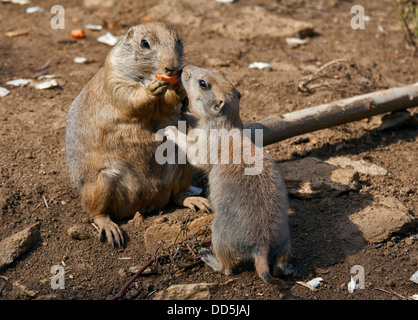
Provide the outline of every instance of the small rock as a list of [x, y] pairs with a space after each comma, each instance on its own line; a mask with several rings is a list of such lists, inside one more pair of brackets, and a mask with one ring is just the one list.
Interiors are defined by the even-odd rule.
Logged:
[[164, 246], [169, 246], [173, 244], [176, 240], [178, 244], [185, 240], [181, 230], [181, 225], [179, 224], [170, 225], [166, 223], [160, 223], [151, 226], [146, 230], [144, 235], [145, 245], [147, 252], [150, 253], [154, 252], [155, 248], [162, 242], [164, 243]]
[[324, 281], [323, 278], [319, 277], [318, 277], [316, 278], [315, 278], [311, 280], [308, 282], [306, 283], [309, 285], [313, 287], [313, 288], [317, 288], [322, 281]]
[[409, 238], [405, 238], [404, 240], [404, 243], [407, 245], [412, 245], [413, 243], [413, 239], [412, 239], [408, 237]]
[[102, 25], [87, 24], [86, 23], [85, 28], [89, 30], [98, 31], [102, 30], [103, 26], [102, 28]]
[[53, 79], [39, 83], [35, 85], [35, 89], [42, 90], [53, 88], [57, 87], [58, 85], [57, 81], [54, 79]]
[[291, 37], [288, 37], [285, 39], [287, 44], [293, 47], [298, 47], [296, 46], [302, 45], [307, 43], [307, 39], [303, 39]]
[[379, 243], [388, 239], [394, 234], [401, 234], [406, 233], [412, 229], [415, 225], [415, 219], [410, 215], [409, 211], [400, 201], [395, 198], [391, 197], [376, 196], [370, 205], [359, 211], [348, 216], [349, 221], [343, 223], [339, 226], [340, 232], [338, 233], [341, 238], [346, 239], [350, 241], [357, 237], [361, 237], [370, 243]]
[[328, 274], [329, 272], [329, 270], [321, 268], [314, 268], [315, 275], [316, 274]]
[[127, 276], [127, 275], [124, 269], [122, 268], [121, 267], [118, 271], [119, 276], [122, 278], [126, 278]]
[[91, 238], [93, 236], [91, 228], [87, 225], [83, 224], [76, 224], [68, 229], [67, 232], [69, 236], [73, 239], [78, 240], [83, 240]]
[[83, 57], [75, 57], [74, 59], [74, 63], [82, 64], [86, 64], [90, 62], [89, 61], [87, 58]]
[[253, 68], [262, 70], [266, 70], [271, 71], [273, 69], [271, 65], [269, 63], [261, 62], [254, 62], [249, 65], [248, 68]]
[[218, 286], [214, 283], [198, 283], [196, 284], [185, 284], [173, 285], [159, 292], [158, 291], [154, 297], [154, 300], [210, 300], [210, 289]]
[[30, 248], [38, 239], [40, 235], [40, 227], [39, 222], [7, 238], [3, 239], [0, 243], [0, 270], [1, 270], [10, 264], [21, 255], [30, 249]]
[[135, 228], [139, 228], [143, 227], [144, 223], [144, 221], [143, 217], [140, 212], [136, 212], [134, 218], [129, 221], [128, 224], [132, 224]]
[[[133, 266], [128, 269], [129, 273], [134, 274], [135, 274], [144, 266]], [[141, 274], [142, 275], [146, 275], [154, 273], [152, 269], [149, 266], [148, 268], [144, 270]]]
[[7, 89], [3, 87], [0, 87], [0, 97], [4, 97], [10, 94], [10, 91]]
[[202, 235], [206, 233], [211, 230], [212, 222], [213, 224], [214, 214], [210, 214], [199, 218], [191, 222], [188, 228], [189, 230], [189, 235]]
[[418, 125], [418, 115], [416, 114], [410, 115], [412, 114], [408, 111], [407, 110], [403, 110], [399, 111], [393, 112], [382, 117], [381, 122], [382, 122], [378, 129], [376, 129], [381, 131], [384, 130], [392, 129], [390, 130], [405, 128], [409, 127], [416, 126]]
[[393, 280], [389, 279], [387, 280], [385, 280], [384, 283], [385, 285], [393, 288], [394, 286], [395, 288], [395, 284]]
[[43, 12], [44, 11], [42, 7], [38, 6], [34, 6], [26, 8], [26, 13], [30, 14], [39, 12]]
[[356, 282], [353, 277], [351, 277], [351, 281], [348, 283], [347, 288], [349, 292], [349, 293], [353, 293], [357, 288], [358, 286]]
[[30, 79], [14, 79], [16, 80], [11, 80], [7, 82], [6, 83], [6, 84], [16, 86], [25, 86], [29, 84], [32, 80]]
[[410, 277], [410, 281], [414, 282], [414, 283], [418, 284], [418, 271], [416, 272]]
[[106, 45], [112, 46], [116, 45], [120, 38], [120, 37], [112, 35], [110, 32], [106, 32], [105, 34], [97, 38], [97, 41], [101, 43], [108, 44]]
[[13, 283], [13, 289], [17, 289], [21, 294], [26, 295], [32, 298], [33, 298], [40, 292], [36, 291], [27, 289], [27, 287], [23, 285], [18, 282], [14, 282], [16, 283]]

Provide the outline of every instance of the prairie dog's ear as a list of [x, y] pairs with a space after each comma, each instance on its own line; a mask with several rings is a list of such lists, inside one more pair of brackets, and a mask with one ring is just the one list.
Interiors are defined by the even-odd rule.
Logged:
[[223, 107], [224, 107], [226, 103], [225, 104], [225, 100], [222, 99], [218, 100], [218, 101], [215, 106], [215, 110], [219, 112], [220, 111], [221, 111]]
[[128, 31], [125, 37], [125, 38], [128, 42], [134, 35], [135, 31], [134, 27], [131, 27]]

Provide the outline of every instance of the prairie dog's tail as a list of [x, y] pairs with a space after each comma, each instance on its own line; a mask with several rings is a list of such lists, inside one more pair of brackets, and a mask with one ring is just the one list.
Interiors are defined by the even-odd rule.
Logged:
[[273, 278], [271, 274], [270, 273], [269, 266], [267, 258], [267, 255], [263, 254], [259, 254], [254, 257], [255, 262], [255, 268], [260, 278], [266, 283], [270, 284], [279, 285], [283, 284], [283, 280]]

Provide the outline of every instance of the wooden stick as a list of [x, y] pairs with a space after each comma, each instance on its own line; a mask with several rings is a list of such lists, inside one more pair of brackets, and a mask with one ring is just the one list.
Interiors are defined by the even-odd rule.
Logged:
[[[277, 115], [254, 123], [246, 124], [244, 129], [263, 129], [263, 145], [265, 146], [299, 135], [359, 120], [384, 113], [396, 111], [418, 106], [418, 82], [408, 86], [370, 93], [341, 100], [334, 102], [300, 110], [282, 115]], [[250, 133], [254, 142], [255, 135], [254, 130]]]
[[155, 248], [154, 252], [152, 256], [147, 262], [144, 266], [139, 269], [119, 291], [116, 295], [113, 296], [106, 300], [116, 300], [122, 297], [123, 294], [136, 278], [146, 270], [149, 266], [153, 264], [156, 259], [156, 257], [155, 255], [161, 245], [159, 245]]

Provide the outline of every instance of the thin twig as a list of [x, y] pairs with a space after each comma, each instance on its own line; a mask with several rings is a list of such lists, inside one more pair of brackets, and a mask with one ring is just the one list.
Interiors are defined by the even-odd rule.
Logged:
[[329, 86], [328, 83], [316, 85], [309, 87], [307, 86], [309, 83], [319, 79], [325, 77], [325, 75], [321, 75], [320, 73], [327, 68], [333, 65], [334, 64], [347, 61], [347, 59], [341, 58], [330, 61], [321, 66], [315, 74], [312, 74], [306, 77], [306, 80], [299, 83], [298, 88], [303, 92], [307, 92], [312, 93], [312, 89], [314, 89], [323, 86]]
[[49, 208], [47, 201], [45, 197], [46, 196], [42, 196], [45, 204], [47, 209], [48, 208]]
[[338, 58], [340, 59], [336, 59], [324, 64], [324, 65], [321, 66], [316, 73], [317, 74], [318, 74], [325, 69], [332, 65], [336, 63], [342, 62], [346, 62], [348, 60], [344, 58]]
[[152, 256], [145, 265], [136, 272], [131, 278], [120, 290], [116, 295], [108, 299], [109, 300], [116, 300], [122, 297], [123, 294], [126, 290], [137, 277], [141, 274], [155, 261], [156, 257], [155, 255], [161, 244], [159, 244], [154, 251], [154, 253]]
[[[157, 260], [159, 259], [163, 259], [171, 257], [172, 259], [172, 264], [174, 260], [173, 258], [177, 255], [178, 252], [186, 252], [190, 250], [189, 248], [184, 248], [175, 252], [174, 255], [164, 254], [165, 255], [156, 256], [157, 251], [158, 251], [161, 246], [161, 244], [159, 244], [154, 251], [154, 253], [143, 267], [139, 269], [119, 291], [116, 295], [113, 296], [106, 300], [116, 300], [120, 298], [121, 298], [124, 293], [136, 278], [141, 274], [151, 265]], [[206, 245], [211, 243], [211, 240], [205, 240], [201, 245], [201, 246]]]
[[386, 293], [395, 295], [401, 298], [406, 300], [410, 300], [410, 299], [397, 293], [392, 290], [394, 289], [391, 289], [391, 292], [388, 291], [384, 289], [379, 288], [375, 288], [375, 289]]
[[41, 206], [41, 203], [40, 203], [33, 209], [32, 213]]

